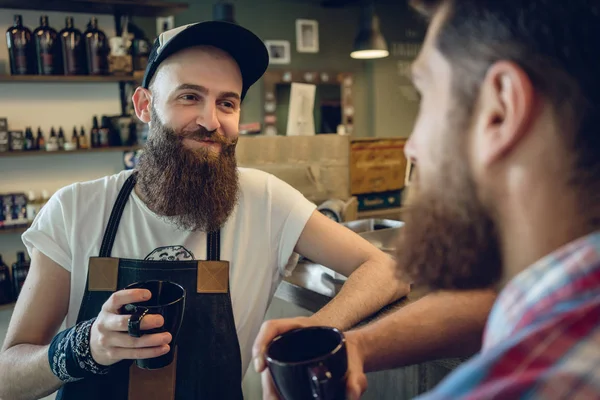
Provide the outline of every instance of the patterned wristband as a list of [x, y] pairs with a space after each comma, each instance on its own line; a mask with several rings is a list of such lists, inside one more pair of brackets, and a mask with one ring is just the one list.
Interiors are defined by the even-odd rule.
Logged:
[[109, 367], [98, 364], [93, 358], [91, 354], [90, 343], [90, 334], [92, 325], [96, 318], [82, 322], [58, 334], [53, 340], [50, 346], [49, 353], [49, 361], [52, 372], [62, 381], [66, 383], [76, 381], [86, 377], [97, 375], [103, 375], [109, 372]]

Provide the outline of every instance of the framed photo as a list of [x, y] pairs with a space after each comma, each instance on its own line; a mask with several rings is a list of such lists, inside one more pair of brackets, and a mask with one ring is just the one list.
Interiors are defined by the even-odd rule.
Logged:
[[272, 40], [265, 41], [265, 46], [267, 47], [269, 55], [269, 60], [270, 64], [288, 64], [291, 62], [290, 45], [290, 41]]
[[312, 20], [298, 19], [296, 22], [296, 33], [297, 51], [300, 53], [319, 53], [319, 40], [318, 23], [316, 20]]

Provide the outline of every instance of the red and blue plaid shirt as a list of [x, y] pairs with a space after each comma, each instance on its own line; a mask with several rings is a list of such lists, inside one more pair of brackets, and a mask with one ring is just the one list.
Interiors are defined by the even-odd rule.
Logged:
[[499, 295], [488, 319], [481, 352], [455, 370], [431, 392], [418, 399], [422, 400], [541, 399], [547, 400], [564, 399], [579, 399], [583, 400], [600, 399], [600, 231], [572, 242], [540, 260], [512, 279]]

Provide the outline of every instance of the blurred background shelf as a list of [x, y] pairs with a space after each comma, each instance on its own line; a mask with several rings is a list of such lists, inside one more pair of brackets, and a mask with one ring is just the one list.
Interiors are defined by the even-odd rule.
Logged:
[[131, 76], [88, 76], [84, 75], [76, 76], [48, 75], [0, 75], [0, 82], [7, 82], [11, 83], [16, 82], [27, 82], [31, 83], [34, 82], [57, 83], [95, 83], [128, 82], [134, 82], [135, 78]]
[[0, 235], [5, 234], [19, 234], [23, 233], [28, 229], [30, 225], [26, 225], [28, 226], [13, 227], [9, 228], [0, 228]]
[[78, 12], [92, 14], [134, 14], [138, 16], [151, 17], [172, 15], [188, 9], [188, 4], [181, 2], [173, 2], [153, 0], [141, 1], [143, 0], [33, 0], [0, 0], [0, 8], [5, 8], [29, 10], [61, 11], [74, 13]]
[[0, 153], [0, 158], [14, 157], [18, 157], [37, 156], [75, 154], [90, 153], [94, 153], [128, 151], [134, 151], [142, 148], [139, 146], [117, 146], [115, 147], [108, 147], [85, 149], [80, 149], [69, 151], [64, 150], [54, 151], [38, 151], [22, 151], [6, 152]]

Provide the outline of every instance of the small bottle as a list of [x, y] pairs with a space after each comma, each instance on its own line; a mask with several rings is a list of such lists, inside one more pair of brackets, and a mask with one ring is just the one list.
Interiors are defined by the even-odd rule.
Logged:
[[25, 139], [24, 150], [29, 151], [34, 150], [35, 148], [35, 140], [31, 127], [27, 127], [26, 130], [25, 135]]
[[80, 130], [79, 141], [79, 148], [82, 149], [87, 149], [89, 148], [89, 144], [83, 125]]
[[13, 287], [10, 274], [10, 270], [8, 266], [3, 262], [1, 254], [0, 256], [0, 304], [7, 304], [13, 302]]
[[110, 145], [110, 133], [109, 122], [108, 117], [104, 116], [103, 115], [99, 133], [100, 148], [101, 147], [109, 147]]
[[36, 216], [39, 210], [38, 204], [38, 200], [36, 197], [35, 193], [33, 191], [29, 191], [28, 194], [28, 198], [26, 210], [27, 214], [27, 219], [29, 223], [32, 223]]
[[73, 151], [77, 149], [78, 147], [78, 136], [76, 127], [74, 127], [73, 130], [72, 136], [70, 141], [66, 142], [65, 143], [65, 150], [69, 151]]
[[14, 24], [6, 32], [6, 37], [9, 55], [10, 69], [12, 75], [30, 75], [35, 73], [35, 68], [34, 49], [31, 31], [23, 25], [22, 15], [14, 15]]
[[94, 148], [101, 147], [100, 144], [100, 139], [99, 126], [97, 116], [93, 116], [93, 124], [91, 132], [91, 139], [92, 147]]
[[45, 150], [46, 148], [45, 140], [42, 132], [40, 127], [38, 127], [36, 140], [35, 147], [36, 150]]
[[58, 149], [61, 150], [65, 150], [65, 145], [66, 139], [62, 127], [59, 127], [59, 132], [57, 140], [58, 142]]
[[29, 271], [30, 263], [25, 257], [25, 253], [21, 251], [17, 253], [17, 261], [13, 264], [12, 268], [12, 272], [14, 291], [14, 296], [15, 300], [17, 299], [25, 282], [27, 276]]
[[46, 150], [49, 151], [57, 151], [59, 148], [58, 143], [58, 139], [56, 135], [56, 133], [53, 127], [52, 126], [49, 139], [46, 145]]

